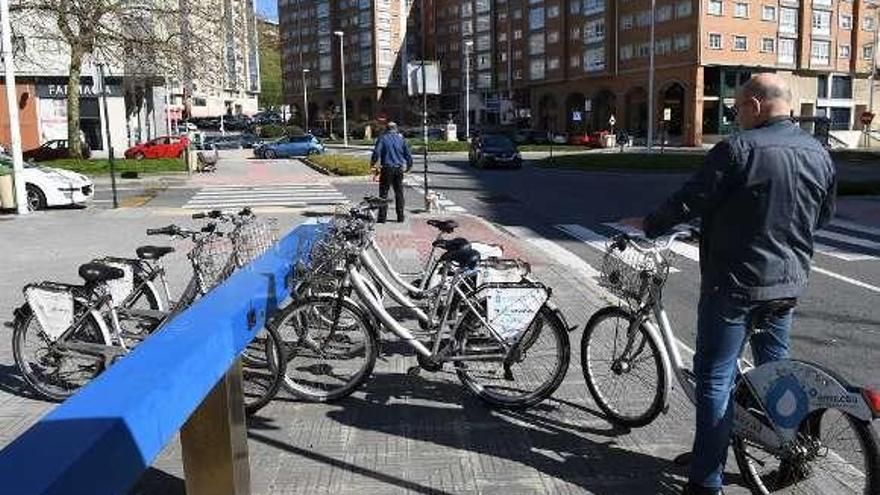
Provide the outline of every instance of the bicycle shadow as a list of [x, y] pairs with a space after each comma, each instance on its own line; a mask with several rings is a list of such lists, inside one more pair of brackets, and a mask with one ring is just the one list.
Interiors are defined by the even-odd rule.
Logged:
[[4, 392], [24, 398], [46, 402], [45, 398], [33, 392], [24, 380], [17, 365], [10, 365], [0, 364], [0, 392]]

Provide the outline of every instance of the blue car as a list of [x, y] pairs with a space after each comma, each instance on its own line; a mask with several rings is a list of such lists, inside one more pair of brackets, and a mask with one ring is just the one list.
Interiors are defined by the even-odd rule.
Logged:
[[261, 158], [270, 159], [304, 156], [315, 154], [320, 154], [324, 152], [324, 145], [315, 137], [311, 135], [305, 135], [303, 136], [295, 136], [283, 138], [277, 141], [268, 143], [254, 150]]

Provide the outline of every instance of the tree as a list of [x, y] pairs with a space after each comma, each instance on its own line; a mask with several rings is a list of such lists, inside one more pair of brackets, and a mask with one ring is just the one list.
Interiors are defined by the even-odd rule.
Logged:
[[270, 21], [262, 19], [258, 21], [260, 54], [260, 78], [261, 82], [260, 103], [263, 108], [280, 108], [283, 104], [281, 58], [281, 48], [278, 25]]
[[10, 10], [16, 35], [38, 42], [43, 49], [27, 55], [29, 62], [39, 65], [48, 63], [37, 58], [51, 58], [52, 46], [56, 47], [56, 53], [66, 53], [68, 141], [70, 157], [81, 157], [80, 121], [80, 102], [81, 78], [84, 64], [87, 60], [116, 68], [128, 76], [156, 76], [166, 73], [184, 74], [184, 78], [189, 81], [203, 73], [210, 77], [210, 67], [222, 67], [222, 36], [218, 36], [217, 26], [224, 26], [224, 0], [11, 0]]

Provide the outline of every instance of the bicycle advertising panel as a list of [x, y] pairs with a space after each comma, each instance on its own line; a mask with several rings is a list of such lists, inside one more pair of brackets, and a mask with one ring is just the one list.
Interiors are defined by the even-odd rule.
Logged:
[[549, 294], [545, 287], [540, 285], [520, 284], [489, 284], [480, 291], [485, 294], [487, 303], [487, 320], [490, 324], [490, 328], [503, 340], [511, 343], [516, 341], [531, 325], [540, 309], [549, 299]]

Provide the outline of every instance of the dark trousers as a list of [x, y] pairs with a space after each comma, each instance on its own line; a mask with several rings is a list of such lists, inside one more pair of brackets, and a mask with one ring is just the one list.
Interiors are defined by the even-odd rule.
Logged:
[[[389, 188], [393, 188], [395, 196], [395, 204], [397, 219], [401, 223], [404, 219], [404, 209], [405, 205], [403, 185], [403, 178], [404, 172], [402, 167], [383, 167], [380, 174], [379, 189], [379, 195], [382, 199], [388, 197]], [[385, 222], [387, 215], [387, 206], [381, 206], [378, 212], [378, 222]]]

